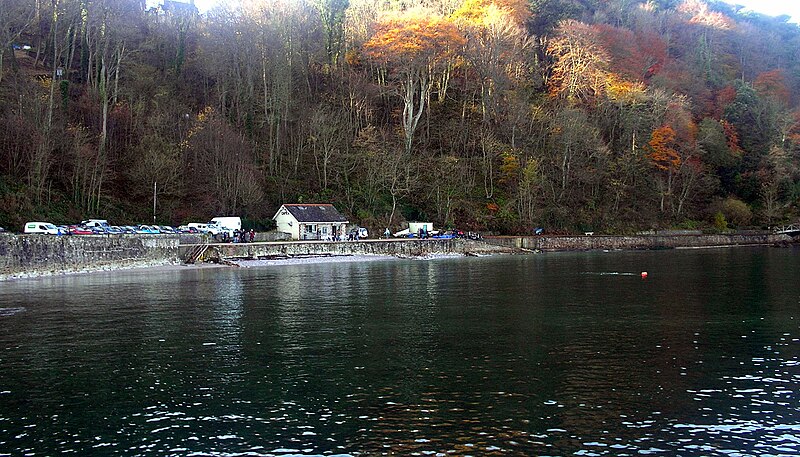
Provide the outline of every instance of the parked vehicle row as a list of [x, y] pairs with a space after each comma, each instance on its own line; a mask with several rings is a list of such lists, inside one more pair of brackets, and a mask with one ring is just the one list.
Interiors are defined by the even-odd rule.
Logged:
[[191, 233], [200, 233], [196, 230], [186, 228], [182, 229], [164, 225], [135, 225], [114, 226], [106, 224], [89, 224], [61, 225], [57, 226], [51, 223], [45, 222], [29, 222], [24, 225], [23, 233], [30, 234], [73, 235], [93, 235], [116, 234], [168, 234]]
[[215, 236], [222, 235], [233, 237], [235, 232], [241, 231], [241, 219], [237, 217], [215, 217], [208, 223], [191, 223], [177, 227], [162, 225], [135, 225], [113, 226], [103, 219], [89, 219], [73, 225], [61, 225], [57, 226], [48, 222], [28, 222], [24, 225], [23, 233], [30, 234], [75, 235], [110, 234], [173, 234], [186, 233], [190, 234], [207, 233]]
[[215, 236], [225, 235], [228, 237], [233, 237], [235, 232], [240, 232], [242, 228], [241, 219], [240, 217], [216, 217], [207, 223], [200, 223], [194, 222], [178, 227], [182, 233], [200, 233], [209, 234]]
[[421, 230], [412, 233], [409, 229], [405, 229], [392, 235], [396, 238], [408, 238], [425, 239], [429, 238], [436, 239], [452, 239], [457, 238], [475, 240], [479, 240], [483, 239], [482, 235], [477, 232], [466, 232], [457, 229], [453, 229], [444, 231], [433, 230], [429, 231]]

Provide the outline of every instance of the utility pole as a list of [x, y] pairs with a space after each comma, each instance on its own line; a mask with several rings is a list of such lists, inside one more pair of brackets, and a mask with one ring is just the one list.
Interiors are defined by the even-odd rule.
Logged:
[[153, 200], [153, 224], [157, 223], [156, 222], [156, 217], [157, 187], [157, 181], [154, 181]]

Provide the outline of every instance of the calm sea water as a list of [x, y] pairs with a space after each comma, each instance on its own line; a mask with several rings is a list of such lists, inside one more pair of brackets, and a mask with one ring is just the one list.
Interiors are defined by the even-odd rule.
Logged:
[[0, 283], [0, 455], [332, 455], [753, 455], [800, 455], [800, 248], [739, 248], [648, 252], [567, 253], [524, 256], [307, 265], [240, 269], [212, 269], [100, 274]]

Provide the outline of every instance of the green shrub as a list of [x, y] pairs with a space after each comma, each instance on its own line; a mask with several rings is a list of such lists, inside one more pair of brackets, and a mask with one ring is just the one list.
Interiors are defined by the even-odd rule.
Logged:
[[693, 220], [687, 219], [682, 222], [676, 225], [675, 228], [679, 230], [695, 230], [700, 229], [702, 225], [700, 221]]
[[726, 220], [734, 226], [737, 227], [741, 227], [749, 225], [752, 220], [752, 211], [748, 204], [734, 197], [729, 197], [722, 202], [721, 211], [724, 215]]
[[728, 226], [727, 221], [724, 214], [719, 210], [714, 216], [714, 227], [720, 232], [724, 232], [728, 230]]

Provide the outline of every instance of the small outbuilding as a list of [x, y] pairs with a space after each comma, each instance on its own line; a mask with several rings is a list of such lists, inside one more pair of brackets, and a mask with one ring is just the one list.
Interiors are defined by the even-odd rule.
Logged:
[[401, 237], [403, 238], [411, 236], [412, 237], [420, 237], [432, 235], [438, 233], [434, 231], [433, 224], [432, 222], [408, 222], [409, 227], [393, 234], [394, 237]]
[[332, 240], [345, 235], [347, 225], [349, 221], [330, 204], [284, 204], [278, 210], [273, 218], [276, 222], [278, 231], [289, 233], [294, 240]]

